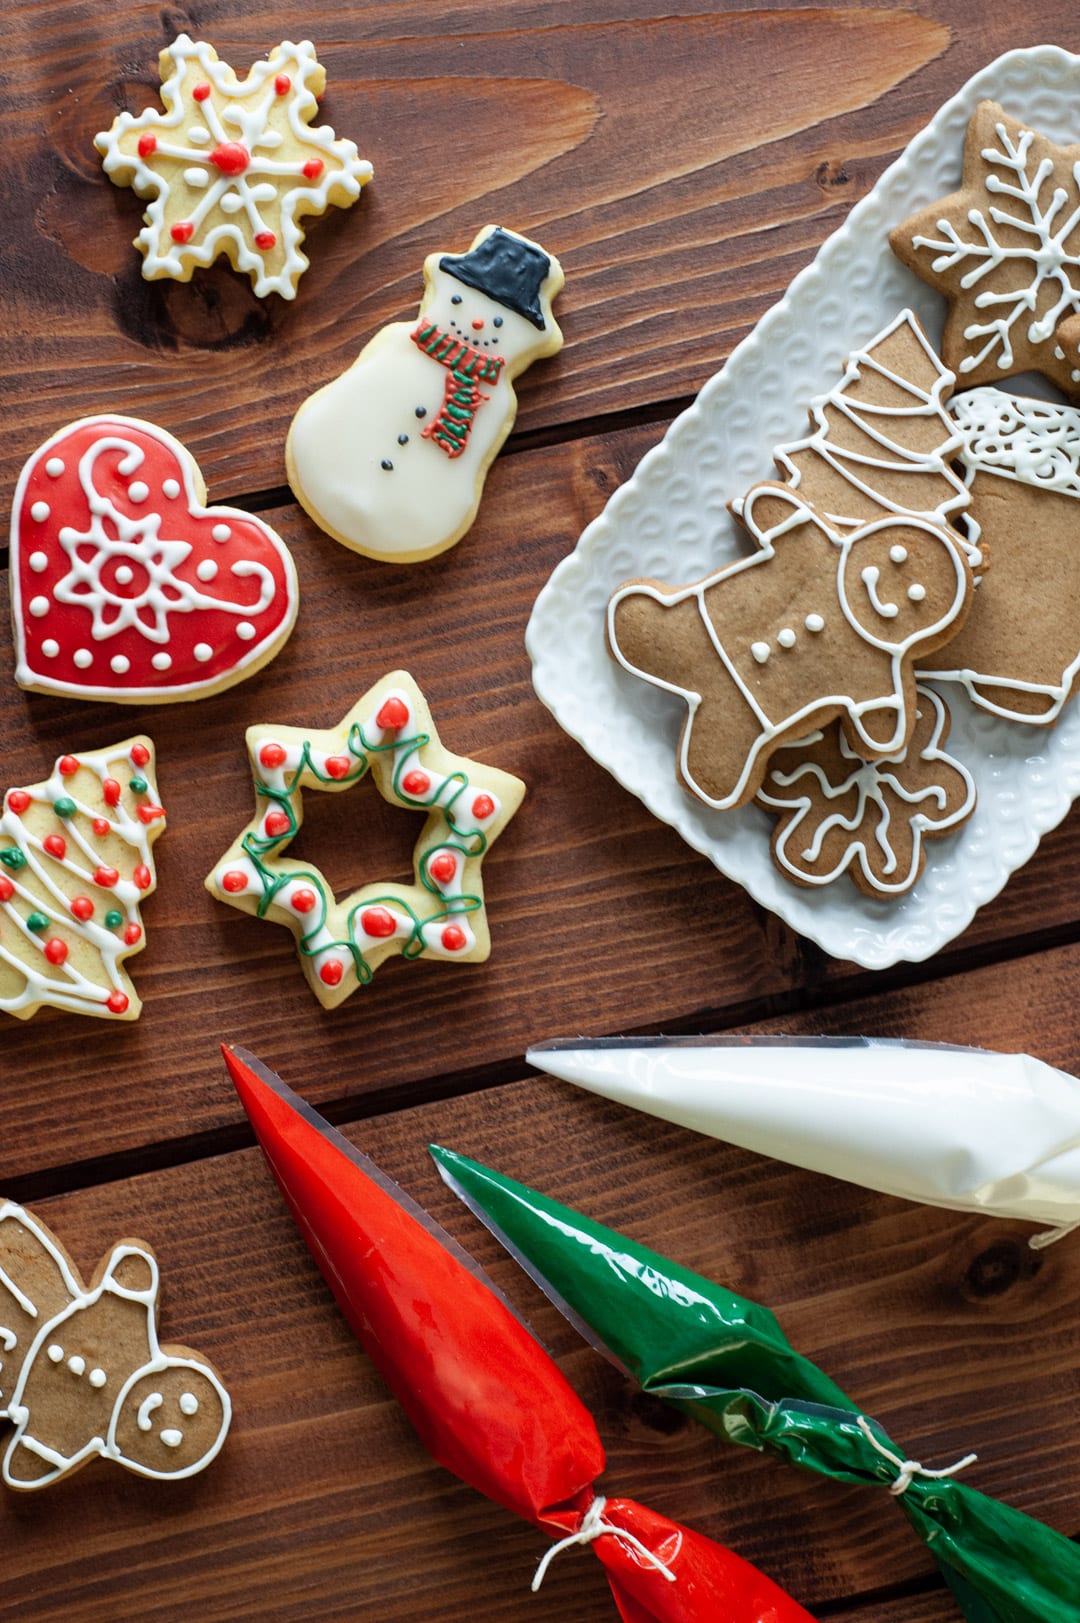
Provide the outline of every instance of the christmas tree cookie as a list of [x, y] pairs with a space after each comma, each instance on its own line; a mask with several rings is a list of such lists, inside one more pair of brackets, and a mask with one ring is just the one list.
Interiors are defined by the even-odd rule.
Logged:
[[291, 300], [308, 261], [302, 250], [302, 216], [351, 205], [373, 173], [353, 142], [337, 138], [330, 126], [312, 126], [327, 78], [310, 42], [280, 44], [241, 81], [210, 45], [183, 34], [159, 54], [164, 114], [151, 107], [136, 116], [126, 111], [94, 139], [107, 173], [117, 185], [131, 185], [139, 196], [152, 198], [134, 244], [143, 255], [143, 277], [189, 281], [196, 266], [206, 266], [224, 254], [236, 270], [249, 274], [258, 297], [273, 292]]
[[[246, 912], [283, 924], [293, 932], [307, 981], [323, 1007], [335, 1007], [372, 977], [374, 970], [390, 955], [474, 963], [489, 957], [490, 943], [481, 876], [482, 858], [521, 804], [525, 784], [505, 772], [450, 753], [441, 744], [422, 694], [409, 675], [399, 670], [385, 677], [362, 698], [335, 728], [318, 731], [262, 724], [249, 728], [246, 737], [256, 796], [256, 814], [210, 874], [205, 884], [212, 895]], [[384, 800], [403, 808], [427, 810], [428, 815], [413, 852], [414, 884], [366, 884], [339, 902], [317, 867], [283, 855], [303, 821], [303, 790], [344, 792], [370, 774]]]
[[24, 1020], [45, 1006], [106, 1018], [134, 1020], [142, 1007], [124, 965], [145, 943], [140, 907], [156, 885], [152, 848], [166, 821], [154, 780], [153, 746], [148, 738], [138, 737], [104, 750], [61, 756], [47, 782], [6, 791], [0, 816], [0, 1009]]
[[348, 370], [305, 402], [292, 423], [286, 447], [287, 477], [297, 499], [322, 529], [357, 553], [406, 564], [434, 556], [460, 540], [475, 519], [488, 469], [513, 426], [517, 402], [512, 380], [538, 358], [556, 353], [564, 341], [550, 307], [564, 280], [560, 263], [534, 242], [502, 227], [486, 226], [463, 255], [431, 253], [424, 264], [425, 288], [417, 322], [392, 324], [375, 335]]

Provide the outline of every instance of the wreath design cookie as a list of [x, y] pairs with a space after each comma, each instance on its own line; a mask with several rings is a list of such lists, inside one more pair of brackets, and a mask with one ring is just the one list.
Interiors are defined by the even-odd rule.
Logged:
[[149, 738], [137, 737], [105, 750], [60, 756], [49, 780], [31, 787], [8, 789], [0, 813], [0, 1009], [24, 1020], [45, 1006], [106, 1018], [134, 1020], [142, 1007], [123, 963], [145, 945], [140, 908], [157, 883], [151, 848], [166, 824], [154, 779], [153, 747]]
[[232, 1407], [224, 1385], [210, 1363], [187, 1347], [159, 1344], [156, 1330], [159, 1276], [155, 1254], [139, 1240], [120, 1241], [102, 1261], [87, 1287], [66, 1252], [40, 1219], [12, 1202], [0, 1202], [0, 1418], [16, 1426], [3, 1456], [2, 1473], [6, 1485], [20, 1490], [40, 1490], [100, 1456], [146, 1478], [182, 1478], [200, 1472], [218, 1455], [229, 1428]]
[[946, 703], [927, 685], [916, 686], [916, 723], [907, 750], [891, 758], [867, 762], [851, 748], [837, 723], [775, 753], [756, 803], [779, 817], [772, 841], [774, 862], [785, 876], [806, 887], [826, 886], [847, 872], [865, 895], [888, 898], [913, 888], [925, 864], [924, 840], [939, 837], [960, 826], [976, 809], [975, 783], [966, 768], [942, 749], [950, 727]]
[[309, 261], [300, 249], [305, 236], [300, 217], [352, 204], [373, 172], [352, 141], [337, 138], [329, 126], [310, 127], [327, 80], [310, 41], [280, 44], [241, 81], [211, 46], [183, 34], [160, 53], [161, 98], [167, 111], [124, 112], [94, 140], [110, 179], [152, 199], [134, 244], [144, 256], [143, 277], [189, 281], [196, 266], [208, 266], [223, 253], [237, 271], [249, 273], [257, 296], [275, 292], [290, 300]]
[[[490, 942], [481, 877], [482, 858], [521, 804], [525, 784], [505, 772], [453, 755], [441, 745], [422, 693], [407, 672], [397, 671], [384, 678], [355, 705], [337, 727], [318, 732], [263, 724], [249, 728], [246, 737], [256, 796], [256, 815], [206, 879], [206, 888], [223, 902], [291, 928], [308, 983], [324, 1008], [334, 1007], [372, 978], [374, 970], [390, 955], [477, 963], [489, 957]], [[302, 823], [304, 789], [344, 792], [370, 773], [384, 799], [395, 805], [429, 812], [413, 853], [415, 884], [368, 883], [338, 903], [319, 869], [283, 854]]]

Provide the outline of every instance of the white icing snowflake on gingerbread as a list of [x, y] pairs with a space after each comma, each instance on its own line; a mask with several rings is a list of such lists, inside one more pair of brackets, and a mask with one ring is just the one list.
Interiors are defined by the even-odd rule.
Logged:
[[299, 217], [354, 203], [373, 170], [351, 141], [336, 138], [330, 126], [309, 127], [327, 80], [311, 42], [282, 43], [241, 81], [210, 45], [184, 35], [161, 52], [159, 63], [166, 114], [151, 108], [136, 116], [126, 111], [94, 139], [109, 177], [151, 200], [135, 243], [144, 256], [144, 277], [189, 280], [196, 266], [206, 266], [223, 253], [238, 271], [250, 273], [258, 297], [274, 291], [291, 300], [308, 261], [300, 249], [304, 236]]

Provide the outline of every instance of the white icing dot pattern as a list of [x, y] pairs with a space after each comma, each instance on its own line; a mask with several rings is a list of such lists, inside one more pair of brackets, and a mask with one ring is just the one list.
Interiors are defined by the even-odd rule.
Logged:
[[38, 523], [43, 523], [49, 518], [51, 510], [49, 504], [44, 501], [40, 500], [34, 502], [31, 507], [31, 518]]

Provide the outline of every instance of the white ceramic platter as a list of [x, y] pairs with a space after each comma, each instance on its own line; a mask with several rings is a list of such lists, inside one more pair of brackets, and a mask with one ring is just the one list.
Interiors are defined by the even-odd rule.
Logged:
[[1007, 53], [968, 82], [912, 143], [744, 341], [581, 537], [574, 552], [557, 567], [536, 602], [526, 635], [536, 692], [568, 733], [654, 813], [761, 903], [831, 954], [873, 969], [930, 956], [959, 934], [1035, 850], [1041, 836], [1060, 822], [1080, 789], [1080, 703], [1073, 701], [1055, 728], [1043, 729], [999, 720], [972, 706], [957, 684], [942, 685], [954, 722], [947, 748], [973, 771], [980, 795], [976, 813], [959, 833], [926, 844], [927, 864], [918, 885], [903, 898], [887, 902], [864, 897], [846, 877], [818, 892], [806, 891], [781, 878], [769, 855], [770, 817], [753, 805], [734, 812], [714, 812], [677, 785], [675, 748], [686, 711], [684, 702], [622, 672], [604, 650], [604, 615], [610, 592], [636, 575], [690, 583], [748, 552], [726, 505], [759, 479], [775, 477], [772, 448], [806, 433], [808, 403], [836, 383], [848, 352], [864, 345], [904, 306], [913, 308], [935, 343], [940, 338], [945, 302], [893, 256], [886, 240], [891, 225], [959, 186], [964, 132], [977, 103], [988, 98], [1062, 144], [1080, 140], [1080, 58], [1050, 46]]

